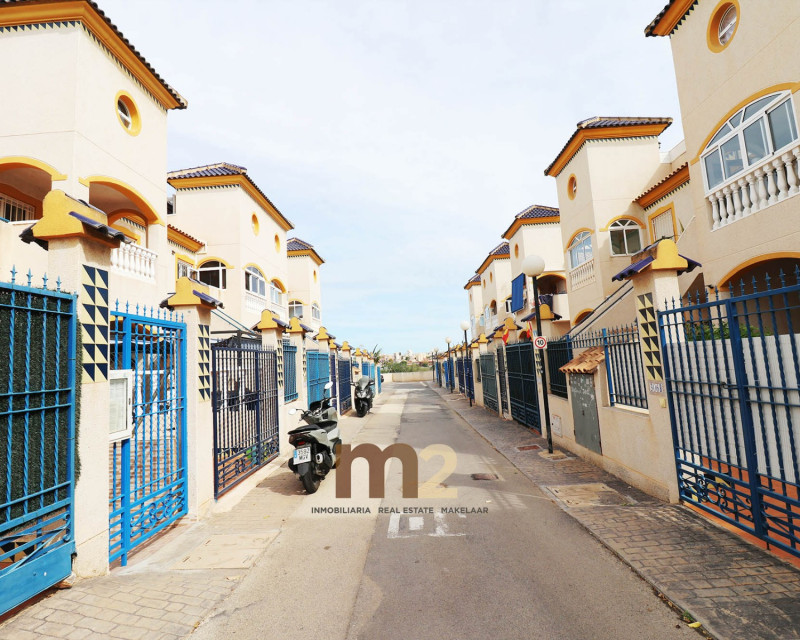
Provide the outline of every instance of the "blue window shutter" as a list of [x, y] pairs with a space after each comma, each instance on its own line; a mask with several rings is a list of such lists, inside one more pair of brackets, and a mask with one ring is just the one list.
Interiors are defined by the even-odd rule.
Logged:
[[525, 278], [525, 274], [521, 274], [512, 281], [512, 299], [511, 308], [512, 312], [516, 312], [524, 308], [524, 298]]

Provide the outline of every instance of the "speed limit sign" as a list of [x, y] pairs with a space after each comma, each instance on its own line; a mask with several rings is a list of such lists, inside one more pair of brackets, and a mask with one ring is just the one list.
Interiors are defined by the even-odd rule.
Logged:
[[547, 338], [543, 336], [538, 336], [534, 338], [533, 344], [536, 349], [542, 349], [546, 348], [547, 344]]

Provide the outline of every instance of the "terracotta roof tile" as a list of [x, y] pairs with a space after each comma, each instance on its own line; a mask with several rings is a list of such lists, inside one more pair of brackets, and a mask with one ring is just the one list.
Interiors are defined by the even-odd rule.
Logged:
[[559, 369], [561, 371], [565, 373], [582, 373], [587, 374], [594, 373], [605, 360], [604, 350], [603, 346], [594, 346], [585, 350]]

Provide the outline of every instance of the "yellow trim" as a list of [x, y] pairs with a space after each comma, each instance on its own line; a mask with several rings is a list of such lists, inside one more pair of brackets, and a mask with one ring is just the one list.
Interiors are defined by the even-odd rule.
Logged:
[[289, 321], [289, 327], [286, 331], [289, 333], [300, 333], [305, 334], [306, 330], [302, 328], [301, 324], [298, 318], [292, 317]]
[[557, 277], [561, 279], [566, 282], [566, 277], [563, 273], [555, 272], [546, 272], [548, 271], [544, 272], [539, 276], [537, 276], [537, 280], [540, 280], [545, 277], [550, 276]]
[[522, 226], [529, 225], [552, 223], [559, 223], [561, 218], [557, 215], [545, 218], [519, 218], [515, 220], [502, 236], [505, 240], [510, 240], [513, 236]]
[[289, 304], [295, 303], [299, 303], [305, 306], [306, 304], [304, 301], [298, 298], [291, 298], [293, 299], [289, 300]]
[[498, 255], [491, 255], [486, 258], [477, 271], [478, 275], [482, 275], [486, 268], [496, 259], [510, 259], [510, 254], [502, 254]]
[[704, 151], [713, 137], [726, 122], [738, 111], [749, 104], [769, 94], [784, 91], [788, 91], [793, 94], [800, 89], [800, 82], [791, 82], [787, 83], [780, 83], [763, 89], [753, 94], [741, 101], [735, 106], [728, 111], [726, 115], [719, 120], [701, 144], [694, 158], [692, 159], [691, 164], [699, 162], [701, 156]]
[[680, 22], [693, 5], [696, 0], [675, 0], [673, 4], [666, 10], [664, 14], [652, 28], [648, 28], [645, 34], [653, 36], [668, 36], [672, 31]]
[[242, 269], [245, 270], [249, 267], [253, 267], [253, 268], [257, 269], [264, 279], [266, 282], [267, 278], [267, 275], [266, 277], [264, 270], [257, 264], [252, 262], [243, 266]]
[[654, 227], [653, 223], [654, 219], [668, 210], [672, 210], [672, 223], [674, 235], [674, 240], [678, 240], [677, 223], [674, 206], [673, 202], [661, 207], [648, 216], [648, 227], [650, 238], [650, 244], [656, 243], [656, 239], [654, 235]]
[[109, 226], [114, 229], [123, 233], [129, 238], [133, 240], [137, 245], [141, 245], [141, 236], [128, 228], [123, 226], [119, 223], [115, 221], [116, 222], [109, 222]]
[[569, 176], [567, 183], [567, 195], [569, 200], [574, 200], [577, 194], [577, 179], [574, 173]]
[[258, 236], [260, 229], [260, 224], [256, 213], [251, 214], [251, 227], [255, 236]]
[[721, 288], [727, 285], [736, 274], [744, 269], [769, 260], [784, 259], [789, 259], [800, 260], [800, 252], [792, 252], [774, 252], [760, 255], [750, 259], [740, 264], [726, 274], [723, 278], [719, 280], [717, 287]]
[[131, 46], [101, 17], [89, 2], [74, 0], [66, 2], [27, 3], [16, 6], [4, 6], [0, 14], [0, 26], [4, 27], [59, 22], [80, 21], [114, 56], [154, 97], [164, 109], [186, 108], [183, 104], [174, 97], [163, 81], [161, 81], [133, 51]]
[[540, 304], [539, 311], [540, 309], [540, 320], [554, 320], [554, 315], [549, 305], [547, 304]]
[[605, 140], [629, 138], [659, 136], [671, 123], [659, 123], [657, 124], [646, 124], [630, 126], [606, 127], [590, 129], [578, 129], [564, 148], [546, 171], [546, 175], [557, 177], [587, 140]]
[[318, 341], [323, 340], [330, 340], [331, 338], [326, 329], [324, 326], [321, 326], [318, 331], [317, 337], [316, 338]]
[[52, 181], [62, 181], [67, 179], [67, 175], [60, 172], [50, 165], [39, 160], [33, 158], [21, 156], [7, 156], [0, 159], [0, 171], [21, 168], [34, 168], [39, 169], [50, 175]]
[[653, 271], [662, 270], [682, 270], [688, 268], [688, 261], [679, 255], [676, 243], [673, 240], [665, 239], [658, 242], [655, 248], [655, 258], [647, 268]]
[[234, 267], [229, 263], [223, 259], [219, 257], [213, 256], [209, 256], [203, 258], [202, 262], [198, 262], [198, 269], [207, 263], [211, 261], [215, 261], [219, 262], [228, 269], [233, 269]]
[[168, 226], [167, 235], [168, 240], [173, 242], [192, 252], [198, 252], [205, 244], [199, 241], [176, 229], [170, 228]]
[[34, 211], [35, 219], [40, 219], [42, 216], [42, 202], [12, 186], [4, 183], [0, 183], [0, 192], [23, 203], [34, 207]]
[[304, 249], [302, 250], [291, 250], [287, 252], [287, 257], [309, 256], [319, 266], [325, 262], [313, 249]]
[[585, 232], [589, 232], [590, 235], [593, 235], [594, 231], [589, 228], [586, 227], [576, 230], [570, 238], [565, 247], [565, 252], [569, 251], [570, 247], [571, 247], [572, 243], [579, 234]]
[[318, 281], [318, 275], [316, 270], [313, 270], [313, 279], [315, 283]]
[[214, 309], [217, 305], [201, 299], [193, 292], [196, 291], [209, 295], [209, 288], [207, 285], [193, 281], [186, 277], [182, 277], [176, 281], [176, 291], [168, 300], [169, 307], [184, 306], [196, 306]]
[[580, 323], [584, 319], [595, 310], [592, 308], [585, 308], [576, 314], [575, 319], [571, 325], [575, 326]]
[[196, 268], [197, 264], [195, 259], [193, 257], [183, 254], [179, 254], [175, 253], [175, 258], [182, 261], [192, 265], [192, 266]]
[[126, 183], [111, 177], [99, 175], [94, 175], [79, 179], [79, 183], [89, 188], [95, 184], [109, 187], [121, 193], [130, 199], [137, 207], [140, 213], [149, 224], [156, 224], [165, 225], [163, 220], [156, 210], [141, 193]]
[[689, 182], [690, 177], [688, 164], [664, 181], [657, 185], [635, 200], [641, 207], [646, 208], [678, 188]]
[[45, 196], [42, 205], [43, 216], [33, 225], [33, 233], [36, 238], [46, 240], [59, 238], [80, 237], [113, 247], [117, 247], [121, 244], [119, 239], [101, 238], [84, 228], [84, 224], [69, 213], [75, 212], [80, 214], [104, 225], [108, 224], [107, 216], [102, 212], [70, 197], [60, 190], [52, 190]]
[[[708, 25], [706, 37], [709, 50], [714, 53], [718, 53], [724, 50], [733, 41], [739, 26], [741, 18], [741, 12], [739, 4], [737, 0], [721, 0], [714, 9]], [[736, 10], [736, 21], [733, 32], [727, 42], [723, 45], [719, 40], [719, 24], [726, 11], [733, 6]]]
[[[132, 136], [138, 136], [141, 131], [142, 125], [140, 112], [132, 96], [127, 91], [121, 90], [116, 95], [114, 101], [114, 109], [120, 124], [127, 133]], [[119, 113], [118, 102], [122, 102], [128, 110], [131, 119], [130, 126], [126, 125]]]
[[604, 228], [599, 229], [600, 232], [605, 232], [609, 230], [611, 225], [616, 222], [620, 220], [629, 220], [634, 222], [642, 229], [646, 229], [645, 224], [641, 221], [635, 218], [630, 215], [622, 215], [614, 217], [610, 220]]
[[343, 341], [341, 349], [341, 351], [349, 351], [352, 349], [347, 341]]
[[477, 286], [479, 283], [479, 281], [475, 282], [468, 282], [467, 285], [465, 285], [464, 289], [467, 290], [473, 287], [473, 286]]
[[481, 333], [477, 341], [479, 345], [480, 344], [488, 344], [488, 342], [489, 342], [484, 333]]
[[277, 278], [273, 278], [269, 281], [272, 283], [275, 283], [279, 285], [279, 289], [280, 288], [282, 293], [287, 293], [287, 290], [285, 286], [281, 281], [281, 280]]
[[276, 252], [280, 253], [281, 244], [280, 242], [280, 238], [278, 234], [275, 234], [274, 239], [274, 243]]
[[256, 328], [262, 331], [267, 330], [278, 330], [282, 333], [284, 328], [277, 323], [272, 311], [268, 309], [264, 309], [261, 313], [261, 319], [256, 326]]
[[177, 189], [186, 189], [202, 187], [223, 186], [240, 186], [284, 231], [288, 231], [294, 227], [274, 206], [263, 194], [258, 191], [245, 175], [239, 174], [230, 175], [211, 176], [188, 178], [174, 178], [168, 179], [168, 183]]

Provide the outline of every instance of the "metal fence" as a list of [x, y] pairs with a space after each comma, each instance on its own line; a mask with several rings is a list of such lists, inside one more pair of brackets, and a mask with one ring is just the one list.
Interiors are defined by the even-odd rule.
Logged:
[[213, 416], [214, 434], [215, 496], [220, 496], [279, 454], [278, 415], [277, 355], [275, 349], [263, 347], [259, 340], [233, 339], [212, 345]]
[[70, 575], [75, 548], [73, 530], [73, 492], [75, 471], [76, 297], [62, 292], [33, 287], [29, 273], [26, 286], [17, 285], [12, 271], [12, 283], [0, 283], [0, 351], [6, 360], [0, 365], [0, 455], [4, 468], [0, 475], [0, 615]]
[[559, 369], [569, 362], [573, 358], [571, 339], [569, 335], [562, 338], [549, 340], [546, 349], [546, 355], [550, 393], [556, 396], [564, 398], [568, 397], [566, 374]]
[[308, 400], [309, 404], [322, 400], [325, 396], [325, 391], [324, 387], [329, 380], [330, 376], [328, 354], [313, 350], [309, 350], [306, 355], [307, 359], [308, 393]]
[[282, 340], [283, 358], [284, 384], [284, 401], [289, 402], [298, 398], [297, 381], [297, 347], [288, 340]]
[[601, 331], [584, 333], [571, 339], [572, 349], [581, 349], [596, 346], [602, 346], [604, 350], [610, 404], [646, 409], [647, 405], [646, 383], [640, 342], [638, 325], [634, 324], [610, 328], [605, 328]]
[[339, 357], [337, 363], [339, 391], [339, 409], [342, 414], [351, 409], [352, 404], [351, 389], [351, 362], [349, 357]]
[[480, 374], [482, 383], [484, 404], [489, 410], [498, 411], [497, 385], [495, 363], [493, 354], [484, 354], [480, 356]]

